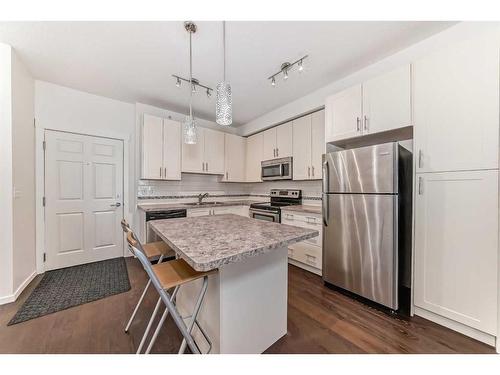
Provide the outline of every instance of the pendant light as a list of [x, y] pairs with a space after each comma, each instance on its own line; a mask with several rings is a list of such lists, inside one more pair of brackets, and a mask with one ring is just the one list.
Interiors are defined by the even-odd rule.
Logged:
[[[197, 134], [196, 121], [193, 115], [192, 107], [193, 89], [189, 90], [190, 95], [189, 102], [189, 115], [187, 115], [185, 120], [183, 124], [184, 136], [184, 142], [187, 144], [197, 144]], [[184, 26], [186, 30], [189, 34], [189, 63], [190, 75], [189, 73], [190, 80], [189, 80], [191, 87], [193, 87], [192, 66], [192, 34], [196, 32], [196, 25], [192, 22], [185, 22]]]
[[216, 91], [216, 121], [218, 125], [225, 126], [230, 126], [232, 123], [232, 96], [230, 83], [226, 81], [226, 54], [225, 50], [226, 46], [225, 37], [225, 21], [223, 21], [223, 81], [217, 84]]

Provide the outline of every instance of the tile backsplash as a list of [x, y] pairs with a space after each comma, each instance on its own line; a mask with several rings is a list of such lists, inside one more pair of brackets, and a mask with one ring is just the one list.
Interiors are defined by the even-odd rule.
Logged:
[[182, 181], [139, 180], [138, 189], [138, 199], [159, 198], [164, 198], [187, 197], [194, 196], [200, 193], [208, 192], [212, 195], [237, 196], [267, 196], [272, 188], [280, 188], [301, 189], [304, 197], [318, 199], [321, 195], [321, 181], [277, 181], [257, 183], [229, 183], [221, 182], [222, 176], [182, 173]]

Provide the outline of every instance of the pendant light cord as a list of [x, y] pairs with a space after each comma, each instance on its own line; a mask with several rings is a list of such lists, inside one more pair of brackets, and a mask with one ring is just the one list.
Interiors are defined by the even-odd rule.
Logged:
[[225, 21], [223, 21], [223, 80], [225, 83], [226, 79], [226, 45], [225, 34], [226, 36], [225, 29]]
[[192, 100], [193, 92], [192, 74], [192, 33], [190, 30], [189, 35], [189, 42], [190, 48], [189, 52], [190, 56], [190, 100], [189, 105], [191, 121], [192, 119]]

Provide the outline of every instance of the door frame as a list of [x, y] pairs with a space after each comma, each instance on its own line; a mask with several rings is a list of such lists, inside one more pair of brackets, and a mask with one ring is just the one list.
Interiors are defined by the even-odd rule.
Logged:
[[[46, 131], [52, 131], [95, 137], [113, 139], [123, 142], [123, 174], [122, 186], [123, 192], [123, 217], [130, 223], [133, 214], [130, 213], [129, 185], [130, 177], [129, 169], [130, 165], [130, 154], [129, 150], [130, 146], [130, 136], [111, 132], [105, 132], [88, 133], [63, 129], [44, 127], [38, 127], [35, 121], [35, 173], [36, 237], [36, 270], [37, 274], [41, 274], [45, 272], [45, 264], [43, 259], [43, 255], [45, 251], [45, 208], [43, 205], [43, 199], [45, 192], [45, 151], [43, 147]], [[123, 240], [123, 257], [127, 256], [128, 248]]]

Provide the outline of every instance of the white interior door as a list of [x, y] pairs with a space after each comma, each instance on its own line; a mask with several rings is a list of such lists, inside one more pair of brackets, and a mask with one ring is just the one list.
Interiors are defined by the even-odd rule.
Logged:
[[45, 209], [46, 253], [45, 269], [49, 270], [123, 256], [123, 239], [120, 221], [123, 216], [123, 142], [118, 140], [53, 131], [46, 131], [45, 176], [45, 187], [46, 205]]

